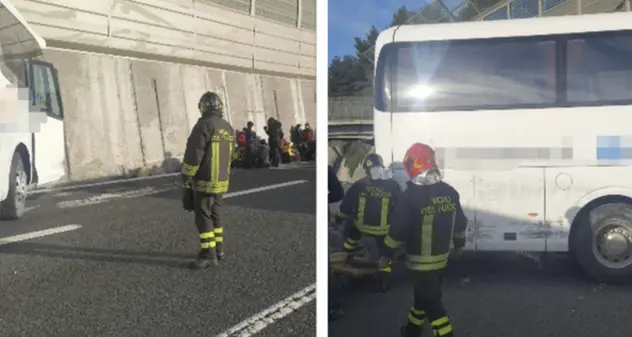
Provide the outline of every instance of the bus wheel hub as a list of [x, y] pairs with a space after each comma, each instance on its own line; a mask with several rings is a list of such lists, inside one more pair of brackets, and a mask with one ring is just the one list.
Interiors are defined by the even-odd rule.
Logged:
[[612, 262], [624, 262], [620, 260], [628, 260], [630, 257], [630, 234], [622, 228], [614, 228], [602, 234], [601, 240], [599, 240], [599, 250], [604, 258]]

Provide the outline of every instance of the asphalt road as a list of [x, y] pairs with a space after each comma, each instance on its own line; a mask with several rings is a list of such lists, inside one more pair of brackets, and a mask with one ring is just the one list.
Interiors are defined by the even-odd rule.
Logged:
[[[315, 169], [307, 167], [291, 169], [234, 171], [229, 198], [225, 199], [223, 210], [227, 258], [216, 269], [199, 271], [188, 270], [187, 264], [198, 253], [199, 241], [192, 214], [181, 210], [180, 191], [173, 183], [176, 176], [43, 193], [32, 196], [29, 201], [30, 210], [20, 221], [0, 223], [0, 336], [186, 336], [214, 336], [227, 331], [226, 336], [248, 336], [264, 327], [256, 336], [282, 337], [315, 336], [315, 303], [312, 289], [315, 279]], [[37, 232], [69, 225], [79, 225], [57, 234]], [[238, 325], [243, 321], [263, 311], [253, 323]], [[286, 300], [291, 295], [302, 290], [302, 295]]]
[[[630, 336], [630, 318], [632, 298], [632, 287], [620, 287], [596, 284], [589, 281], [575, 268], [566, 255], [550, 255], [543, 259], [536, 255], [500, 254], [478, 254], [470, 253], [462, 256], [460, 260], [452, 262], [447, 273], [444, 288], [444, 303], [453, 321], [456, 336], [461, 337], [579, 337], [625, 337]], [[396, 282], [390, 292], [383, 294], [375, 291], [375, 284], [368, 280], [355, 284], [345, 291], [344, 302], [345, 317], [329, 326], [329, 337], [357, 336], [372, 337], [399, 337], [398, 328], [406, 322], [407, 310], [412, 304], [412, 284], [403, 264], [397, 264]], [[423, 336], [433, 336], [430, 331], [426, 330]]]

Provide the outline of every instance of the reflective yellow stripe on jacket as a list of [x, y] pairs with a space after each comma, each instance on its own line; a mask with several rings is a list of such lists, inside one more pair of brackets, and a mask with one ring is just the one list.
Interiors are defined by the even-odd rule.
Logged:
[[390, 198], [385, 197], [381, 199], [381, 204], [380, 223], [379, 227], [370, 225], [364, 223], [366, 204], [367, 200], [365, 196], [361, 195], [359, 198], [358, 207], [357, 218], [355, 224], [359, 231], [363, 233], [368, 235], [383, 236], [387, 234], [389, 229], [388, 218], [389, 206], [390, 202]]
[[212, 194], [222, 194], [227, 192], [229, 187], [230, 173], [230, 168], [232, 159], [233, 147], [234, 147], [232, 139], [223, 129], [217, 134], [211, 137], [210, 177], [209, 181], [194, 181], [193, 186], [194, 190]]
[[197, 166], [190, 165], [186, 163], [182, 163], [181, 172], [183, 174], [189, 177], [194, 177], [196, 173], [197, 173], [199, 169], [199, 165]]

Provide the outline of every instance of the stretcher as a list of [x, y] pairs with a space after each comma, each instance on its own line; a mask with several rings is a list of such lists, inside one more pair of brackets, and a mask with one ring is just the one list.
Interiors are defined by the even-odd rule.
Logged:
[[383, 272], [378, 269], [378, 262], [359, 257], [354, 254], [351, 254], [347, 252], [330, 252], [330, 261], [333, 277], [343, 285], [347, 285], [349, 281], [370, 278], [377, 280], [378, 289], [382, 292], [387, 292], [390, 288], [391, 284], [390, 280], [391, 272]]

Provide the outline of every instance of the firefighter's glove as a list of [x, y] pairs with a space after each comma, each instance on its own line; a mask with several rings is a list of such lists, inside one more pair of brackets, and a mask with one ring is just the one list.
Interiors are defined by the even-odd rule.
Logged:
[[194, 210], [194, 201], [193, 190], [190, 188], [183, 188], [181, 189], [182, 193], [182, 206], [184, 210], [189, 212]]
[[182, 185], [186, 187], [190, 187], [192, 183], [192, 177], [188, 176], [184, 174], [181, 174], [181, 179]]
[[378, 262], [378, 270], [382, 270], [388, 268], [390, 265], [391, 260], [385, 257], [381, 257], [379, 261]]

